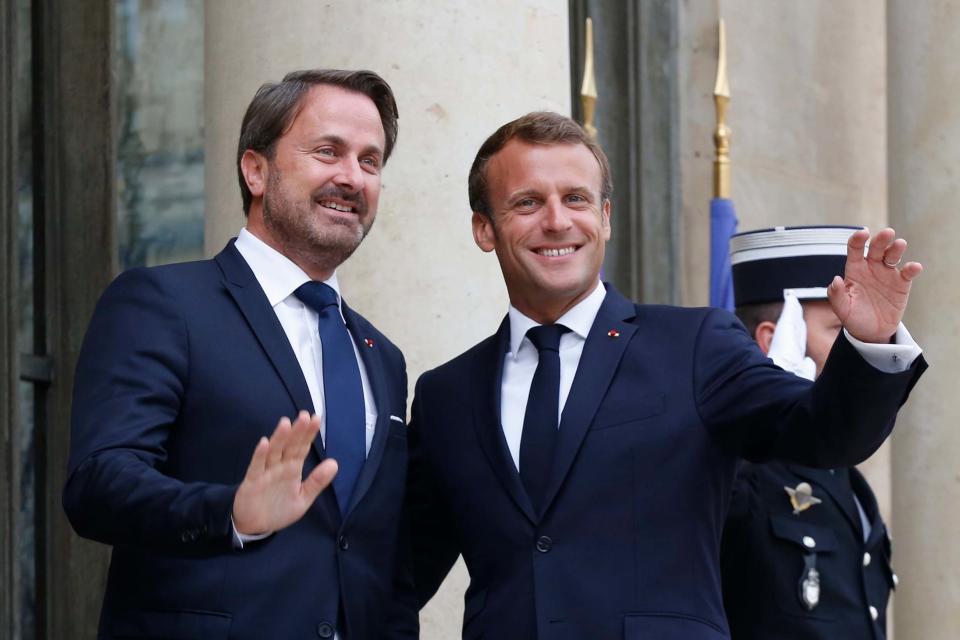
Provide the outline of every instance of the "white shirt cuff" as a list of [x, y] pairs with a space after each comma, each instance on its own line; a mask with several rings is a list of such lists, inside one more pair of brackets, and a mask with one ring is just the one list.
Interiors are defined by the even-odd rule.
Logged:
[[264, 539], [272, 535], [273, 532], [271, 532], [260, 534], [243, 534], [237, 531], [235, 524], [231, 515], [231, 522], [233, 543], [234, 549], [243, 549], [245, 543], [252, 542]]
[[899, 373], [909, 369], [917, 357], [923, 352], [901, 321], [898, 327], [892, 344], [865, 343], [855, 338], [844, 328], [844, 335], [851, 344], [866, 361], [879, 371], [886, 373]]

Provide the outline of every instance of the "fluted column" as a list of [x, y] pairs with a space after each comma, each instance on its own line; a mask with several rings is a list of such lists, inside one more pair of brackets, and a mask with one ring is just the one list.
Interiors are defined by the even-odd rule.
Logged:
[[906, 324], [924, 348], [932, 367], [919, 383], [901, 416], [893, 441], [894, 562], [901, 580], [896, 599], [896, 630], [899, 638], [954, 639], [960, 626], [960, 610], [956, 605], [960, 592], [960, 547], [956, 544], [960, 526], [960, 405], [957, 401], [957, 381], [960, 377], [960, 286], [960, 216], [957, 211], [960, 200], [960, 69], [956, 64], [956, 53], [960, 48], [960, 7], [947, 0], [930, 0], [921, 4], [904, 0], [888, 0], [889, 198], [892, 225], [909, 241], [908, 258], [924, 261], [925, 271], [912, 292]]

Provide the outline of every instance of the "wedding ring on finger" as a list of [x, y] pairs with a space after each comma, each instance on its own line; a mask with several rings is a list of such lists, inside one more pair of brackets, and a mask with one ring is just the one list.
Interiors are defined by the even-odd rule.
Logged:
[[894, 263], [891, 263], [887, 261], [885, 257], [882, 257], [882, 262], [886, 267], [890, 268], [894, 268], [898, 267], [902, 260], [902, 254], [899, 259]]

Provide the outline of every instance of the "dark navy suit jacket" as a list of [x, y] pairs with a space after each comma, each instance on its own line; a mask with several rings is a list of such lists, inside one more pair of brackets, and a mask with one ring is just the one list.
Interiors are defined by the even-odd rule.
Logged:
[[718, 553], [737, 458], [787, 458], [818, 466], [850, 465], [870, 455], [890, 432], [897, 409], [925, 365], [920, 359], [904, 374], [884, 375], [866, 363], [846, 340], [839, 339], [816, 385], [782, 371], [761, 353], [733, 315], [720, 310], [635, 305], [610, 288], [590, 332], [562, 415], [546, 510], [535, 514], [506, 446], [499, 418], [501, 374], [510, 325], [505, 321], [497, 333], [454, 360], [419, 378], [410, 429], [411, 471], [408, 493], [419, 604], [428, 601], [459, 554], [463, 554], [471, 579], [465, 602], [463, 638], [565, 640], [599, 639], [714, 640], [729, 638], [722, 600]]
[[[883, 640], [886, 636], [886, 606], [895, 581], [890, 560], [890, 542], [873, 492], [857, 468], [827, 470], [780, 462], [746, 464], [738, 471], [721, 547], [724, 601], [732, 636], [736, 640], [763, 640], [770, 638], [789, 640], [832, 640], [836, 638]], [[811, 609], [801, 600], [799, 586], [811, 560], [819, 574], [819, 602]], [[821, 502], [795, 514], [784, 486], [794, 487], [806, 481]], [[854, 497], [856, 495], [871, 526], [866, 540]], [[805, 538], [813, 541], [813, 547], [804, 544]], [[877, 612], [874, 620], [870, 607]]]
[[[65, 511], [78, 534], [114, 546], [100, 625], [100, 637], [199, 638], [331, 638], [336, 627], [351, 640], [383, 637], [393, 595], [400, 517], [407, 466], [406, 427], [389, 416], [406, 417], [406, 363], [398, 349], [362, 317], [343, 305], [343, 314], [365, 364], [378, 412], [375, 436], [346, 515], [342, 517], [332, 492], [324, 492], [301, 521], [239, 551], [232, 544], [231, 507], [258, 439], [271, 434], [279, 418], [314, 409], [303, 374], [281, 325], [251, 270], [231, 242], [214, 260], [126, 271], [113, 282], [97, 305], [79, 360], [74, 393], [71, 456], [63, 498]], [[305, 465], [306, 474], [325, 456], [319, 438]]]

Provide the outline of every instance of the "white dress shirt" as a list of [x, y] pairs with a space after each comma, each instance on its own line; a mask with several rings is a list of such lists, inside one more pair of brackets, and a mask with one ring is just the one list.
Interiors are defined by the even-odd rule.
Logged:
[[[504, 358], [501, 391], [501, 423], [509, 450], [519, 471], [519, 456], [525, 410], [533, 377], [539, 360], [538, 350], [526, 336], [527, 330], [539, 324], [510, 305], [508, 312], [510, 335], [509, 351]], [[560, 387], [558, 416], [561, 416], [577, 370], [585, 342], [606, 294], [605, 286], [598, 281], [596, 288], [583, 300], [565, 313], [555, 322], [571, 329], [561, 337], [559, 348], [560, 362]], [[852, 345], [868, 363], [884, 373], [899, 373], [909, 368], [922, 351], [901, 322], [897, 330], [894, 344], [882, 344], [864, 343], [854, 338], [844, 329], [845, 335]]]
[[[293, 349], [309, 390], [314, 409], [321, 419], [320, 436], [325, 440], [326, 423], [322, 374], [322, 347], [318, 329], [319, 317], [317, 312], [299, 300], [293, 293], [299, 286], [311, 280], [297, 265], [245, 229], [238, 234], [235, 246], [250, 268], [267, 297]], [[357, 349], [356, 342], [351, 340], [359, 368], [365, 406], [366, 450], [369, 454], [378, 415], [369, 380], [363, 361]], [[325, 283], [338, 294], [338, 305], [342, 305], [337, 277], [335, 272]]]
[[[322, 374], [322, 346], [318, 329], [319, 317], [317, 312], [300, 301], [293, 293], [297, 288], [311, 279], [304, 271], [286, 257], [243, 228], [238, 235], [235, 246], [252, 271], [276, 314], [294, 352], [307, 385], [315, 411], [321, 418], [320, 435], [325, 443], [326, 422]], [[378, 414], [366, 370], [355, 342], [351, 340], [359, 368], [365, 407], [365, 422], [366, 452], [369, 453], [375, 430]], [[241, 534], [234, 529], [234, 544], [242, 549], [243, 543], [268, 537], [271, 532], [255, 535]], [[336, 273], [324, 282], [337, 292], [338, 304], [342, 305]], [[264, 425], [272, 431], [275, 425]]]

